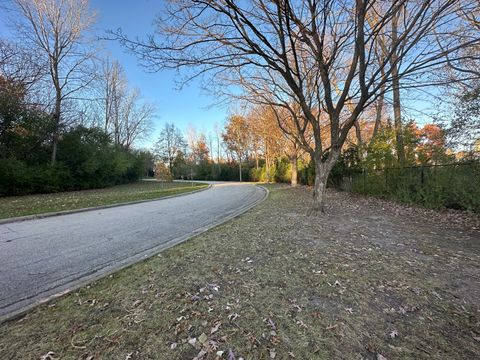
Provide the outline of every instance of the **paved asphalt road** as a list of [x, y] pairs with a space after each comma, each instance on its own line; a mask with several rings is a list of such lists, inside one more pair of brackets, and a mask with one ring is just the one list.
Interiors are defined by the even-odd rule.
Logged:
[[224, 221], [256, 204], [267, 195], [264, 189], [250, 184], [228, 183], [217, 183], [207, 190], [178, 197], [79, 213], [13, 223], [0, 224], [0, 319], [10, 316], [51, 296], [62, 292], [149, 256], [204, 230]]

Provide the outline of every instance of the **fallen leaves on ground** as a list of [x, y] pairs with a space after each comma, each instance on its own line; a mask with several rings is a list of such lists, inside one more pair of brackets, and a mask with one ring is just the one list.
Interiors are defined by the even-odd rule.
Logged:
[[480, 337], [478, 332], [480, 287], [480, 256], [479, 233], [471, 214], [455, 215], [451, 224], [448, 220], [450, 212], [431, 212], [344, 193], [328, 192], [328, 213], [314, 217], [305, 210], [311, 195], [304, 189], [273, 186], [268, 200], [246, 214], [148, 260], [32, 311], [25, 318], [0, 326], [0, 352], [8, 357], [39, 358], [53, 348], [53, 357], [84, 359], [94, 353], [97, 358], [141, 359], [149, 358], [213, 360], [263, 358], [277, 359], [344, 358], [376, 360], [445, 358], [472, 359], [480, 356]]

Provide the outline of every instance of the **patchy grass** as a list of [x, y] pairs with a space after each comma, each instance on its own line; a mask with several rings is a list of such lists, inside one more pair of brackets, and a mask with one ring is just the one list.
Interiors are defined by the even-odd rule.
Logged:
[[184, 182], [186, 183], [175, 182], [170, 183], [151, 181], [140, 181], [135, 183], [115, 186], [109, 188], [79, 191], [44, 194], [10, 197], [0, 197], [0, 219], [5, 218], [60, 211], [78, 209], [119, 203], [140, 200], [158, 199], [165, 196], [174, 195], [199, 189], [209, 186], [205, 184]]
[[478, 229], [456, 222], [448, 222], [449, 214], [432, 213], [424, 220], [413, 210], [377, 200], [333, 192], [328, 195], [329, 207], [326, 215], [315, 217], [308, 214], [309, 192], [303, 188], [293, 189], [274, 185], [267, 200], [247, 213], [144, 262], [126, 269], [52, 302], [39, 306], [23, 317], [0, 325], [0, 354], [7, 359], [37, 359], [52, 351], [52, 358], [71, 359], [232, 359], [242, 357], [246, 359], [472, 359], [480, 357], [480, 246]]

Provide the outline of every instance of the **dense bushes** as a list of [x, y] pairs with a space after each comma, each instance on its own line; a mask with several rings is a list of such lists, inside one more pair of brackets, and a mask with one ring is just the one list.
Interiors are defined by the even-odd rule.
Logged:
[[57, 161], [51, 165], [51, 147], [52, 119], [48, 114], [25, 104], [23, 89], [18, 84], [0, 87], [0, 195], [19, 195], [33, 193], [66, 191], [101, 187], [134, 181], [145, 173], [146, 154], [127, 150], [119, 146], [114, 145], [110, 137], [102, 129], [79, 126], [64, 130], [58, 144]]
[[344, 152], [332, 171], [329, 183], [341, 189], [416, 204], [435, 209], [450, 208], [480, 212], [480, 162], [471, 161], [455, 162], [455, 158], [446, 150], [442, 131], [434, 125], [426, 125], [421, 129], [416, 128], [413, 123], [408, 123], [404, 128], [405, 163], [399, 165], [395, 153], [395, 135], [393, 129], [385, 128], [366, 147], [358, 149], [354, 147]]
[[58, 159], [54, 166], [50, 164], [48, 157], [38, 162], [30, 162], [28, 158], [20, 159], [13, 156], [0, 159], [0, 195], [20, 195], [32, 193], [40, 193], [97, 188], [135, 181], [144, 174], [144, 154], [125, 150], [112, 144], [108, 136], [100, 129], [89, 129], [82, 127], [77, 127], [66, 133], [59, 143]]
[[11, 157], [11, 158], [0, 159], [0, 195], [14, 195], [43, 192], [53, 192], [60, 191], [64, 188], [62, 184], [70, 179], [68, 171], [64, 166], [58, 165], [54, 166], [40, 165], [28, 165], [24, 162]]
[[100, 129], [96, 128], [92, 128], [78, 127], [66, 134], [59, 145], [59, 153], [58, 160], [66, 166], [70, 172], [71, 178], [70, 187], [77, 189], [82, 189], [102, 187], [106, 186], [135, 181], [144, 174], [144, 159], [142, 154], [125, 150], [121, 147], [112, 144], [109, 136]]
[[480, 212], [480, 163], [475, 162], [435, 166], [424, 166], [400, 168], [388, 168], [381, 170], [363, 170], [347, 177], [348, 181], [344, 185], [347, 189], [361, 193], [389, 198], [409, 203], [417, 203], [429, 208], [452, 208]]
[[95, 188], [136, 180], [143, 174], [144, 160], [141, 154], [127, 151], [113, 145], [108, 135], [98, 128], [86, 128], [81, 126], [65, 131], [58, 145], [58, 158], [53, 166], [50, 162], [51, 149], [50, 145], [51, 119], [48, 115], [22, 106], [21, 99], [15, 97], [8, 93], [1, 93], [0, 106], [0, 195], [19, 195], [32, 193], [49, 192]]

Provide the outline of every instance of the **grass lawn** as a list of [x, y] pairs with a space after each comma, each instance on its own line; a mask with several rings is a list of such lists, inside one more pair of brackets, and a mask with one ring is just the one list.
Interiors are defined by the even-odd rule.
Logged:
[[338, 192], [329, 192], [327, 215], [312, 216], [308, 211], [310, 192], [303, 188], [292, 189], [282, 186], [272, 186], [267, 200], [243, 215], [145, 261], [37, 308], [22, 317], [0, 325], [0, 352], [2, 359], [38, 359], [50, 353], [50, 359], [240, 359], [439, 359], [480, 359], [480, 218], [476, 215], [434, 212]]
[[0, 197], [0, 219], [5, 218], [60, 211], [77, 209], [141, 200], [157, 199], [166, 196], [178, 194], [203, 188], [209, 185], [196, 183], [184, 183], [176, 182], [170, 183], [151, 181], [139, 181], [139, 182], [100, 189], [44, 194], [10, 197]]

